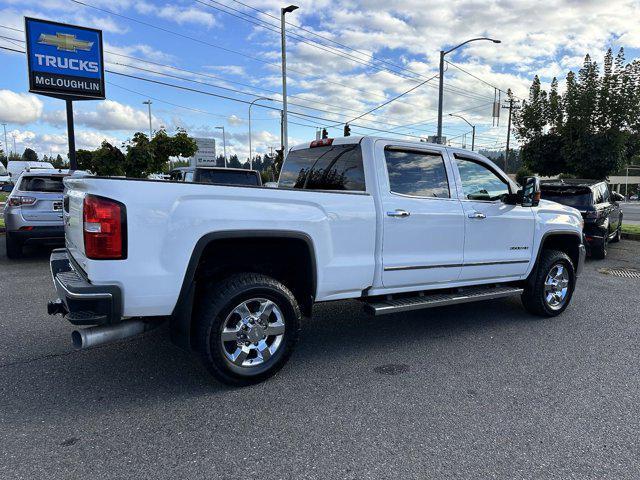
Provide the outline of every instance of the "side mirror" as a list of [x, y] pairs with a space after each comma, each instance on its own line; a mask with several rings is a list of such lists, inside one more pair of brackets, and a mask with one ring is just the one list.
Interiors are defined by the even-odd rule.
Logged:
[[539, 205], [540, 200], [541, 196], [540, 181], [538, 177], [527, 177], [525, 180], [522, 193], [522, 207], [534, 207]]
[[617, 192], [612, 192], [612, 197], [614, 201], [619, 202], [623, 202], [625, 201], [625, 197], [619, 193]]

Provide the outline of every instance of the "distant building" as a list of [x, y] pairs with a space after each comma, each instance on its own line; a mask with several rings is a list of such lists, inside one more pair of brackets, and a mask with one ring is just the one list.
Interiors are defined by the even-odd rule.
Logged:
[[194, 167], [201, 166], [216, 166], [216, 159], [217, 161], [216, 152], [215, 139], [211, 138], [194, 138], [198, 148], [194, 156], [189, 158], [190, 166]]

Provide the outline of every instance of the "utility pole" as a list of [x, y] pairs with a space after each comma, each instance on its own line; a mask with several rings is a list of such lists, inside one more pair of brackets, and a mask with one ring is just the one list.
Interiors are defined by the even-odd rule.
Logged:
[[12, 134], [13, 140], [13, 152], [16, 153], [17, 153], [16, 144], [16, 135], [14, 134]]
[[152, 102], [150, 99], [141, 103], [148, 106], [149, 129], [149, 141], [151, 141], [152, 137], [152, 121], [151, 108]]
[[285, 17], [286, 13], [290, 13], [299, 8], [297, 5], [290, 5], [284, 8], [281, 8], [281, 34], [282, 76], [283, 115], [283, 158], [285, 158], [288, 148], [288, 128], [287, 105], [287, 86], [286, 63], [286, 41], [285, 24], [286, 26]]
[[506, 147], [504, 165], [504, 169], [505, 173], [507, 173], [510, 148], [510, 138], [512, 119], [512, 112], [515, 108], [516, 110], [520, 107], [514, 107], [514, 103], [515, 101], [512, 95], [510, 89], [508, 92], [508, 105], [504, 105], [501, 107], [509, 110], [508, 117], [508, 125]]

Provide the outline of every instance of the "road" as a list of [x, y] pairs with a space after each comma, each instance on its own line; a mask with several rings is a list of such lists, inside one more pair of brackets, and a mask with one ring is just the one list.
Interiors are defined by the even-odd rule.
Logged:
[[597, 272], [603, 266], [639, 266], [640, 243], [627, 241], [612, 246], [606, 262], [588, 262], [571, 307], [559, 318], [541, 320], [524, 312], [517, 298], [374, 318], [365, 317], [356, 302], [321, 305], [304, 325], [300, 343], [289, 364], [269, 382], [242, 389], [225, 388], [211, 379], [195, 359], [168, 342], [166, 328], [120, 343], [78, 352], [70, 348], [71, 325], [45, 314], [45, 303], [53, 295], [45, 250], [32, 252], [23, 261], [11, 262], [4, 257], [4, 239], [0, 236], [0, 445], [0, 479], [175, 478], [346, 479], [638, 479], [640, 475], [639, 280], [623, 279]]
[[621, 205], [624, 216], [623, 219], [623, 223], [636, 224], [640, 225], [640, 202], [634, 202], [632, 203], [622, 203]]

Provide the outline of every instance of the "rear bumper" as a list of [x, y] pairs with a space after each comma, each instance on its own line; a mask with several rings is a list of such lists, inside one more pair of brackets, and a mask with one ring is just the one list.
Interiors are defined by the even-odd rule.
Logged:
[[33, 243], [64, 243], [64, 227], [62, 226], [35, 226], [28, 230], [24, 229], [20, 230], [9, 231], [12, 237], [17, 239], [21, 242], [26, 244]]
[[122, 294], [120, 288], [115, 285], [93, 285], [79, 272], [74, 269], [66, 249], [57, 249], [52, 252], [50, 259], [50, 265], [53, 282], [59, 297], [57, 301], [49, 302], [48, 309], [49, 314], [62, 313], [68, 321], [75, 325], [100, 325], [116, 323], [122, 321]]

